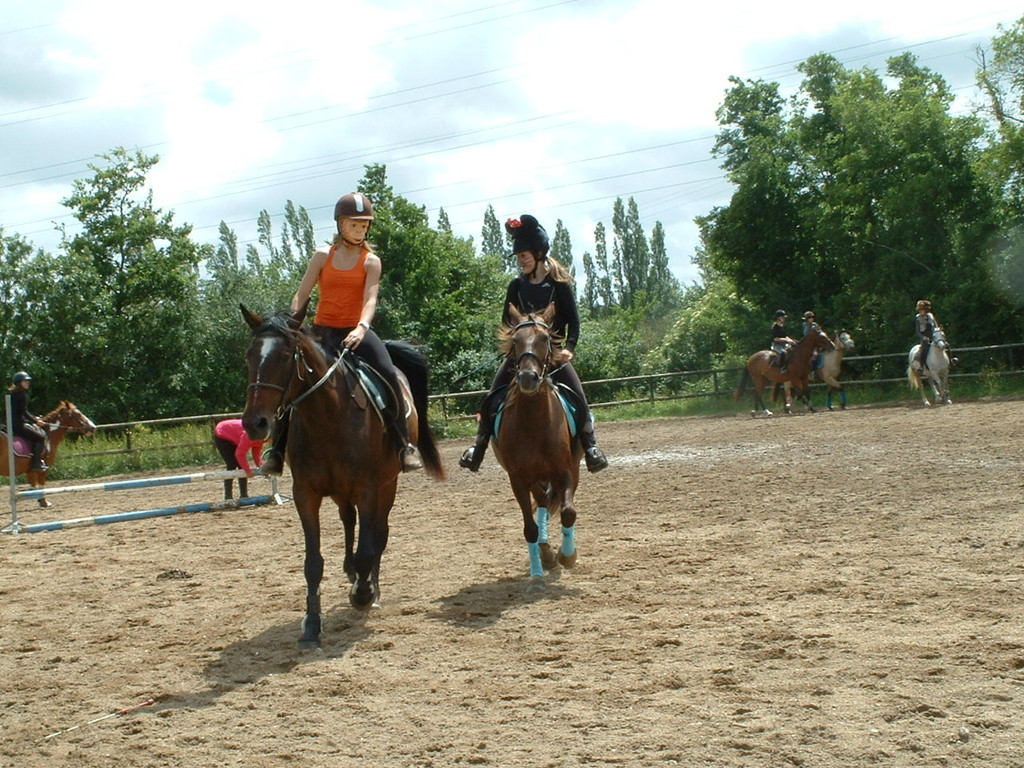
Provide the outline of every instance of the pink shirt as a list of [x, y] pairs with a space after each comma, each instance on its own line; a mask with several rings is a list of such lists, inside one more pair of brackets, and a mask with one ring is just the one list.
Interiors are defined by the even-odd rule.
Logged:
[[251, 441], [242, 426], [241, 419], [228, 419], [217, 423], [215, 429], [215, 435], [237, 445], [235, 456], [240, 467], [247, 473], [251, 473], [252, 471], [246, 455], [251, 450], [253, 461], [258, 468], [261, 463], [261, 456], [263, 441]]

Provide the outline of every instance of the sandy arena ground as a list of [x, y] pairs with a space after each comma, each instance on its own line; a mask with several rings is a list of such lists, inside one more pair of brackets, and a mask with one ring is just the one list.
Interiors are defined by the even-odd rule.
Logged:
[[[909, 399], [904, 406], [753, 419], [746, 415], [603, 424], [599, 435], [612, 464], [606, 472], [583, 477], [577, 498], [579, 565], [551, 576], [545, 594], [527, 594], [527, 559], [520, 519], [503, 472], [490, 455], [478, 476], [455, 465], [465, 440], [441, 445], [451, 478], [442, 485], [420, 475], [403, 477], [382, 569], [383, 608], [361, 616], [348, 607], [340, 528], [332, 506], [325, 516], [324, 649], [300, 652], [296, 646], [303, 604], [302, 535], [291, 504], [1, 537], [3, 620], [0, 626], [0, 768], [294, 766], [564, 768], [589, 765], [849, 768], [853, 766], [1024, 766], [1024, 665], [1021, 401], [979, 401], [926, 409]], [[220, 482], [117, 493], [53, 496], [53, 510], [24, 509], [24, 522], [217, 500]], [[153, 698], [153, 705], [94, 722], [88, 721]], [[250, 488], [264, 494], [269, 484], [260, 478]]]

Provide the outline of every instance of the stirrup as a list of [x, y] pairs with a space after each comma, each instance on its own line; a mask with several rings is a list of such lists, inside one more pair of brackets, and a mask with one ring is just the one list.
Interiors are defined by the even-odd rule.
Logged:
[[608, 461], [603, 451], [597, 445], [593, 445], [585, 450], [584, 455], [587, 468], [591, 473], [595, 473], [607, 467]]
[[413, 444], [409, 443], [400, 453], [400, 458], [401, 468], [403, 472], [415, 471], [423, 468], [423, 464], [418, 450]]
[[284, 467], [284, 458], [281, 452], [271, 449], [263, 460], [259, 468], [262, 474], [270, 476], [282, 476]]

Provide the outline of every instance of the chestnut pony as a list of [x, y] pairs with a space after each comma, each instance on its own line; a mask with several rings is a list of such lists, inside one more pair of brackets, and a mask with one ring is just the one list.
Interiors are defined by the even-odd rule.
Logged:
[[[544, 589], [544, 572], [560, 565], [571, 568], [576, 562], [574, 496], [579, 480], [579, 463], [584, 451], [579, 441], [571, 434], [566, 409], [549, 374], [555, 365], [555, 341], [550, 328], [556, 307], [552, 303], [543, 312], [524, 315], [510, 304], [511, 325], [501, 330], [502, 345], [515, 361], [515, 375], [498, 418], [498, 427], [494, 450], [498, 462], [507, 472], [512, 490], [522, 512], [525, 538], [530, 559], [531, 589]], [[559, 513], [562, 530], [561, 544], [556, 554], [548, 543], [547, 523], [555, 513]]]
[[[68, 401], [61, 401], [57, 407], [42, 417], [48, 434], [46, 450], [42, 458], [49, 468], [53, 467], [58, 449], [67, 433], [72, 432], [87, 435], [93, 434], [96, 430], [96, 425], [72, 403]], [[19, 450], [22, 439], [15, 437], [15, 475], [25, 474], [32, 490], [44, 489], [49, 470], [31, 470], [28, 445]], [[0, 455], [7, 456], [7, 434], [0, 432]], [[42, 507], [48, 507], [52, 504], [43, 496], [38, 496], [38, 504]]]
[[759, 411], [766, 415], [772, 415], [765, 405], [763, 393], [765, 386], [769, 383], [789, 383], [809, 410], [813, 411], [808, 392], [808, 379], [811, 373], [811, 361], [812, 353], [815, 348], [826, 350], [834, 349], [834, 343], [816, 324], [809, 333], [797, 343], [789, 353], [786, 373], [774, 362], [775, 354], [772, 350], [762, 350], [750, 356], [734, 394], [734, 400], [738, 400], [748, 382], [752, 382], [755, 407], [754, 416]]
[[[380, 604], [379, 568], [389, 535], [388, 517], [395, 499], [400, 466], [396, 444], [371, 398], [359, 383], [355, 356], [346, 351], [336, 358], [329, 356], [312, 330], [304, 324], [306, 306], [294, 314], [284, 311], [263, 318], [241, 306], [243, 317], [253, 331], [247, 353], [248, 389], [242, 423], [251, 440], [269, 440], [275, 420], [290, 409], [287, 457], [293, 480], [293, 495], [305, 540], [306, 611], [299, 644], [304, 647], [319, 647], [322, 622], [319, 590], [325, 565], [321, 547], [320, 510], [323, 497], [330, 497], [338, 507], [345, 538], [344, 570], [351, 584], [349, 599], [352, 606], [361, 611]], [[423, 356], [409, 345], [386, 341], [404, 390], [410, 441], [418, 446], [427, 472], [440, 480], [445, 475], [427, 419], [427, 364]]]

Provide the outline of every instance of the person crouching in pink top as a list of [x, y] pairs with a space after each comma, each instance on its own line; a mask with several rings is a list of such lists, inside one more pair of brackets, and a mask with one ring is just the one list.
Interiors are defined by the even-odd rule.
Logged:
[[[247, 458], [247, 454], [251, 454], [253, 462], [257, 468], [261, 466], [261, 456], [263, 441], [251, 441], [243, 428], [241, 419], [230, 419], [217, 422], [214, 432], [214, 443], [225, 462], [227, 471], [241, 469], [246, 472], [246, 478], [238, 478], [239, 498], [248, 497], [247, 478], [254, 477], [254, 471]], [[232, 478], [224, 479], [224, 496], [226, 500], [232, 498]]]

